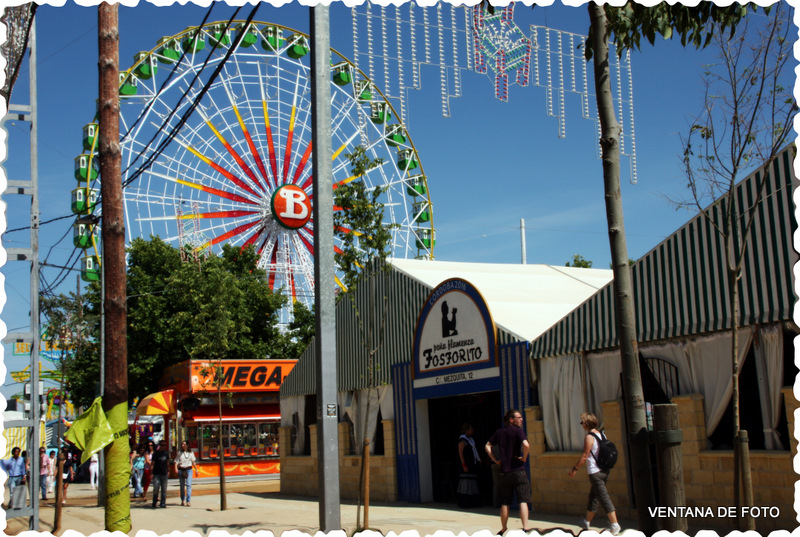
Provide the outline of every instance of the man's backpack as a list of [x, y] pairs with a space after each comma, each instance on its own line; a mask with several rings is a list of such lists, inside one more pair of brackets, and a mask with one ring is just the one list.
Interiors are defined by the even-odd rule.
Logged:
[[607, 439], [604, 433], [601, 433], [602, 438], [594, 433], [589, 433], [598, 441], [598, 447], [597, 454], [593, 455], [599, 468], [602, 470], [608, 470], [614, 467], [617, 461], [618, 455], [618, 450], [614, 443]]

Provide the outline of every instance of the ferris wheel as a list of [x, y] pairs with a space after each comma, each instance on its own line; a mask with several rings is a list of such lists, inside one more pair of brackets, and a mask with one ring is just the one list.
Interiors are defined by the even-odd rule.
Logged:
[[[271, 287], [310, 306], [314, 295], [312, 199], [310, 69], [309, 36], [279, 25], [258, 22], [226, 21], [191, 28], [160, 40], [155, 48], [137, 54], [131, 68], [120, 73], [122, 172], [128, 238], [156, 236], [193, 254], [218, 253], [224, 244], [245, 247], [252, 245], [259, 254], [259, 266], [267, 271]], [[430, 197], [421, 162], [405, 128], [379, 88], [341, 54], [331, 50], [332, 164], [334, 189], [354, 179], [347, 156], [361, 145], [370, 159], [382, 161], [362, 178], [369, 189], [381, 187], [385, 225], [391, 225], [391, 256], [397, 258], [432, 258], [435, 242]], [[90, 153], [76, 161], [76, 179], [87, 181], [84, 199], [92, 197], [87, 183], [96, 175]], [[90, 132], [84, 132], [84, 148], [96, 146]], [[89, 202], [77, 205], [88, 209]]]

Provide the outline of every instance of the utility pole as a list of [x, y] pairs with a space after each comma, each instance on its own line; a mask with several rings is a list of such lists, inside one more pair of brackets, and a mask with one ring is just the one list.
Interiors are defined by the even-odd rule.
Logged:
[[103, 261], [105, 298], [103, 313], [109, 329], [104, 337], [105, 367], [103, 407], [114, 435], [114, 441], [105, 448], [105, 530], [127, 533], [131, 530], [129, 483], [129, 445], [127, 435], [127, 326], [124, 221], [122, 201], [121, 164], [119, 137], [119, 47], [118, 4], [103, 2], [98, 7], [99, 93], [99, 158], [103, 206], [102, 225]]
[[523, 265], [527, 263], [526, 244], [525, 221], [523, 217], [520, 221], [521, 243], [521, 257], [522, 257], [521, 261]]
[[340, 510], [336, 365], [335, 308], [334, 288], [329, 284], [334, 280], [333, 210], [331, 115], [330, 67], [330, 30], [329, 7], [321, 4], [310, 8], [312, 141], [313, 147], [312, 157], [314, 189], [313, 215], [315, 224], [314, 243], [316, 329], [315, 346], [317, 366], [317, 427], [319, 460], [318, 469], [320, 530], [326, 533], [341, 529]]

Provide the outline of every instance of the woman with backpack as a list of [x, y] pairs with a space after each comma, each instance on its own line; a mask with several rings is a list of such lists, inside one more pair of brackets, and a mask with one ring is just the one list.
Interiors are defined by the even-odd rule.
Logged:
[[605, 467], [597, 461], [605, 459], [599, 455], [601, 443], [606, 441], [605, 434], [597, 430], [598, 421], [595, 415], [590, 413], [582, 413], [580, 420], [580, 424], [586, 432], [583, 452], [578, 460], [569, 473], [570, 478], [574, 477], [578, 469], [585, 463], [591, 486], [585, 518], [579, 525], [581, 529], [588, 530], [600, 504], [602, 504], [611, 525], [605, 530], [616, 536], [621, 530], [616, 514], [614, 506], [610, 498], [606, 487], [611, 467]]

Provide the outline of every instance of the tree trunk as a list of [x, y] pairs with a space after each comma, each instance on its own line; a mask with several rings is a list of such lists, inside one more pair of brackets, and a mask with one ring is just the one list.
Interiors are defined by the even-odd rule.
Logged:
[[365, 438], [364, 443], [362, 462], [364, 466], [364, 522], [363, 529], [369, 529], [369, 508], [370, 486], [370, 442], [369, 438]]
[[606, 210], [614, 280], [615, 302], [622, 367], [625, 401], [634, 491], [640, 530], [649, 536], [658, 529], [657, 520], [650, 516], [648, 507], [655, 507], [655, 501], [649, 451], [645, 404], [640, 376], [632, 283], [626, 243], [620, 185], [620, 167], [619, 126], [615, 116], [610, 81], [609, 50], [606, 32], [607, 23], [604, 7], [590, 2], [588, 6], [593, 35], [595, 91], [601, 130], [601, 144]]
[[61, 521], [63, 490], [63, 471], [65, 458], [62, 450], [60, 447], [57, 462], [56, 478], [55, 491], [55, 503], [54, 512], [53, 535], [56, 535], [59, 531], [61, 527]]
[[[222, 412], [221, 385], [222, 379], [218, 377], [218, 400], [219, 422], [219, 449], [220, 465], [219, 469], [220, 477], [220, 501], [221, 511], [227, 510], [226, 488], [225, 477], [224, 451], [222, 434], [223, 430], [222, 421]], [[221, 369], [219, 369], [216, 374], [221, 377]]]

